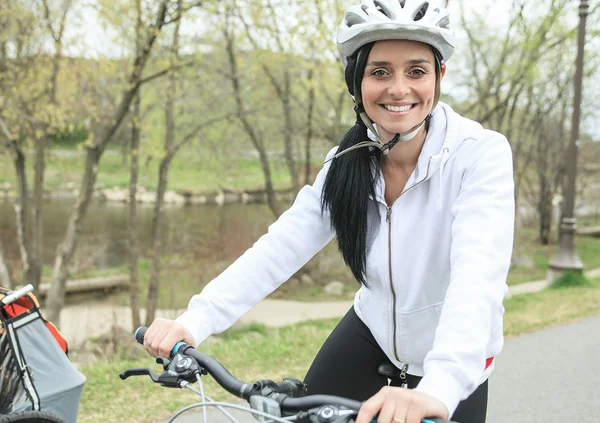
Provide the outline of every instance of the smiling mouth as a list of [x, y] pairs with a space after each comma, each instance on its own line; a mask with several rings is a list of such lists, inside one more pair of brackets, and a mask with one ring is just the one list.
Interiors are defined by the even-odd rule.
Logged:
[[380, 105], [384, 108], [389, 111], [394, 112], [406, 112], [410, 110], [416, 106], [416, 104], [405, 105], [401, 106], [387, 105], [383, 104], [385, 105]]

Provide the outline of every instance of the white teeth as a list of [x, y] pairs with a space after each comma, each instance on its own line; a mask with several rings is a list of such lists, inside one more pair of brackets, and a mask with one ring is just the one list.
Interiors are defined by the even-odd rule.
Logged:
[[410, 110], [412, 107], [412, 105], [399, 106], [385, 105], [383, 107], [390, 111], [395, 112], [402, 112]]

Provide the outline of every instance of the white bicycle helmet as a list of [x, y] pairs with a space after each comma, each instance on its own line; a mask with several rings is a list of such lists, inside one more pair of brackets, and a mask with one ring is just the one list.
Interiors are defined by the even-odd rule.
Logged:
[[337, 39], [338, 49], [344, 61], [365, 44], [381, 40], [409, 40], [421, 42], [433, 46], [441, 55], [441, 64], [446, 63], [453, 53], [456, 40], [454, 33], [451, 27], [448, 13], [446, 9], [436, 5], [435, 0], [361, 0], [360, 4], [352, 6], [346, 10], [344, 17], [338, 29]]

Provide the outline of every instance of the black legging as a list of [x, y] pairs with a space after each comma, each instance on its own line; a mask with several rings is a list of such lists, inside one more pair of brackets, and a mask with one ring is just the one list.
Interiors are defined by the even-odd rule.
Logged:
[[[314, 360], [304, 380], [308, 387], [308, 394], [325, 394], [342, 396], [361, 401], [366, 400], [376, 393], [384, 386], [388, 384], [387, 377], [378, 374], [377, 369], [379, 364], [389, 361], [367, 327], [358, 317], [352, 307], [327, 339]], [[472, 395], [460, 403], [452, 417], [453, 421], [460, 423], [485, 423], [487, 407], [488, 385], [486, 380]], [[407, 375], [408, 388], [415, 388], [421, 378], [417, 376]], [[391, 385], [399, 387], [399, 380], [392, 379]]]

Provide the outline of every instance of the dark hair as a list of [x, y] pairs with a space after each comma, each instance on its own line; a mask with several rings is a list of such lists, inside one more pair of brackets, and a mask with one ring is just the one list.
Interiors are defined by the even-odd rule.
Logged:
[[[331, 226], [335, 231], [339, 248], [345, 262], [350, 268], [357, 281], [367, 287], [366, 276], [366, 264], [369, 197], [376, 198], [375, 187], [381, 153], [380, 149], [366, 148], [358, 148], [334, 159], [325, 179], [321, 201], [321, 212], [329, 211]], [[357, 114], [362, 111], [362, 95], [360, 91], [368, 56], [374, 44], [370, 43], [362, 47], [349, 58], [345, 72], [345, 80], [349, 93], [359, 99], [360, 107], [354, 107]], [[342, 138], [338, 151], [340, 152], [362, 141], [368, 140], [367, 129], [358, 115], [356, 123]], [[436, 81], [440, 82], [441, 64], [441, 54], [431, 46], [436, 63]], [[429, 131], [431, 112], [425, 120], [425, 130]], [[380, 209], [375, 208], [378, 214]]]
[[[325, 179], [321, 201], [322, 212], [329, 211], [331, 223], [331, 227], [335, 230], [339, 249], [345, 262], [350, 268], [357, 281], [366, 286], [366, 262], [369, 196], [375, 197], [376, 169], [379, 164], [380, 150], [367, 148], [358, 148], [333, 160]], [[362, 141], [368, 140], [367, 129], [357, 116], [357, 122], [342, 138], [338, 151], [342, 151]], [[348, 61], [345, 73], [345, 79], [350, 93], [354, 95], [355, 78], [362, 79], [367, 59], [357, 61], [357, 52]], [[369, 43], [362, 48], [361, 57], [367, 58], [374, 43]]]

